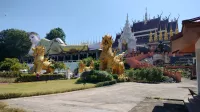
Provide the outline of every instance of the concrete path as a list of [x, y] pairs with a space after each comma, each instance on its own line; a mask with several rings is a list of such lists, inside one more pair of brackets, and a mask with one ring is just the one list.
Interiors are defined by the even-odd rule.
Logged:
[[180, 99], [182, 100], [187, 97], [189, 92], [188, 93], [187, 87], [196, 88], [196, 81], [192, 81], [184, 79], [182, 83], [171, 83], [151, 84], [135, 83], [131, 82], [123, 83], [119, 83], [115, 85], [104, 87], [90, 89], [78, 91], [63, 93], [59, 94], [47, 95], [31, 97], [11, 99], [7, 100], [3, 100], [12, 106], [20, 107], [26, 110], [28, 110], [32, 112], [127, 112], [134, 108], [135, 106], [145, 99], [145, 97], [156, 97], [174, 99]]

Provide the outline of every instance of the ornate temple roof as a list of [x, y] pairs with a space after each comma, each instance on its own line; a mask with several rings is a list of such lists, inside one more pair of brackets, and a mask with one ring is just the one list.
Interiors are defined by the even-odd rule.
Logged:
[[[158, 17], [152, 17], [154, 18], [150, 19], [150, 15], [148, 18], [147, 10], [146, 8], [145, 16], [143, 21], [133, 22], [133, 24], [131, 26], [131, 30], [134, 34], [135, 38], [137, 39], [136, 43], [139, 45], [140, 43], [140, 45], [149, 43], [150, 39], [149, 37], [150, 33], [154, 34], [150, 37], [154, 39], [154, 36], [155, 32], [156, 32], [158, 40], [155, 41], [160, 41], [160, 40], [159, 36], [161, 30], [162, 34], [163, 39], [161, 41], [168, 41], [170, 36], [173, 36], [173, 34], [177, 34], [179, 32], [178, 29], [178, 18], [174, 18], [174, 19], [170, 21], [169, 18], [171, 14], [167, 17], [166, 15], [166, 17], [162, 19], [161, 16], [163, 14], [156, 16]], [[119, 47], [118, 46], [118, 40], [120, 37], [122, 33], [122, 32], [118, 34], [117, 33], [115, 40], [113, 44], [113, 48]], [[165, 30], [167, 30], [167, 38], [165, 38], [166, 36]], [[200, 19], [200, 16], [199, 18], [191, 19], [194, 20]], [[154, 40], [153, 41], [154, 43]]]
[[132, 30], [134, 32], [146, 30], [156, 28], [158, 28], [160, 20], [160, 18], [156, 18], [154, 19], [148, 20], [146, 24], [144, 24], [144, 21], [136, 23], [133, 23]]

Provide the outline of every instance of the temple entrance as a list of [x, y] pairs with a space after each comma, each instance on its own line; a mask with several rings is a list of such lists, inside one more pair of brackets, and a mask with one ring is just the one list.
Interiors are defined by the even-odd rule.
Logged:
[[126, 42], [124, 41], [122, 44], [122, 51], [124, 51], [128, 50], [128, 46]]

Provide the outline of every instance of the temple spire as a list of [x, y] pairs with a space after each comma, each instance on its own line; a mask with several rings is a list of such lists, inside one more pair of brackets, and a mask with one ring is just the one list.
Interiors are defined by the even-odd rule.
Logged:
[[160, 27], [159, 38], [160, 39], [158, 40], [163, 41], [162, 32]]
[[153, 42], [152, 32], [150, 32], [149, 37], [149, 42]]
[[126, 21], [125, 25], [123, 29], [123, 34], [124, 32], [128, 33], [132, 33], [131, 30], [128, 18], [128, 14], [127, 13]]
[[127, 17], [126, 21], [128, 21], [128, 14], [127, 12]]
[[146, 22], [148, 20], [148, 16], [147, 18], [148, 15], [147, 12], [147, 8], [146, 7], [145, 18]]
[[155, 42], [158, 41], [157, 32], [155, 30], [154, 39]]
[[170, 39], [173, 35], [172, 24], [170, 27]]
[[144, 21], [145, 25], [147, 23], [148, 19], [147, 8], [146, 9]]
[[166, 25], [165, 27], [164, 40], [167, 41], [168, 39], [168, 35]]

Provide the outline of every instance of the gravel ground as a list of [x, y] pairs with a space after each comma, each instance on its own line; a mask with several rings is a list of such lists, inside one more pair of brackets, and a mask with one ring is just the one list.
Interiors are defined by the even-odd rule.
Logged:
[[[155, 97], [171, 99], [178, 99], [182, 100], [188, 97], [189, 92], [188, 92], [187, 88], [196, 88], [197, 82], [185, 79], [184, 78], [182, 83], [170, 83], [152, 84], [136, 83], [130, 82], [124, 83], [120, 83], [110, 86], [90, 89], [78, 91], [64, 93], [48, 95], [29, 97], [3, 100], [14, 107], [19, 107], [32, 112], [127, 112], [134, 109], [137, 105], [142, 108], [141, 103], [142, 101], [146, 101], [146, 97]], [[152, 103], [149, 108], [155, 109], [157, 103]], [[142, 112], [151, 112], [148, 110], [146, 111], [139, 111]], [[161, 107], [162, 107], [163, 102], [160, 103]], [[158, 110], [153, 112], [159, 112]]]

